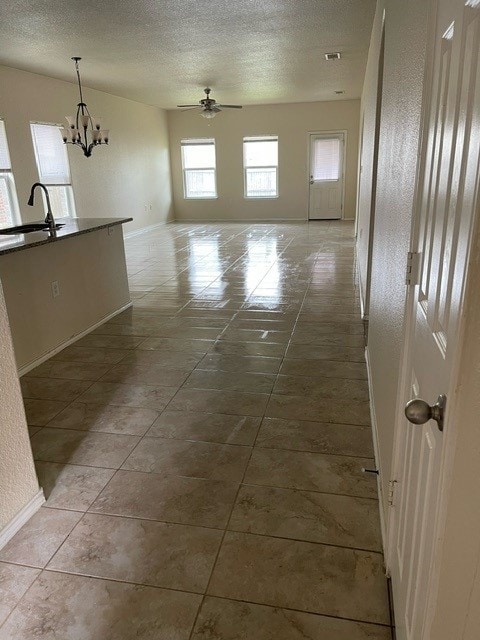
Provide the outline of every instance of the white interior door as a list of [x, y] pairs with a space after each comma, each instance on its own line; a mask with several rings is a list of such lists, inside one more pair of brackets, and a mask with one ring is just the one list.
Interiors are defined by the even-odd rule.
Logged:
[[309, 147], [310, 151], [309, 210], [309, 219], [338, 219], [342, 218], [343, 202], [344, 156], [345, 139], [343, 133], [311, 134]]
[[403, 399], [400, 393], [399, 414], [404, 402], [413, 398], [422, 398], [432, 406], [440, 394], [447, 394], [446, 418], [443, 433], [435, 421], [427, 418], [425, 424], [413, 424], [405, 419], [397, 427], [395, 451], [396, 465], [395, 477], [396, 487], [389, 522], [388, 564], [391, 572], [398, 640], [426, 640], [425, 621], [428, 594], [431, 588], [432, 562], [437, 542], [436, 526], [447, 431], [458, 427], [448, 419], [448, 408], [454, 397], [454, 370], [470, 242], [477, 204], [480, 150], [480, 69], [478, 64], [480, 40], [480, 0], [436, 0], [436, 28], [433, 46], [431, 84], [425, 118], [424, 140], [418, 194], [416, 248], [420, 266], [418, 284], [411, 289], [412, 313], [407, 339]]

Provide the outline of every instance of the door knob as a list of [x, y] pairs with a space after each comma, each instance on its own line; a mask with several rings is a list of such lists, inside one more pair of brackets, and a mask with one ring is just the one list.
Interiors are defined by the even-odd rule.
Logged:
[[446, 404], [446, 395], [439, 395], [436, 403], [431, 406], [425, 401], [421, 399], [414, 399], [408, 402], [405, 407], [405, 415], [411, 423], [419, 425], [424, 424], [431, 419], [436, 421], [440, 431], [443, 431], [443, 423]]

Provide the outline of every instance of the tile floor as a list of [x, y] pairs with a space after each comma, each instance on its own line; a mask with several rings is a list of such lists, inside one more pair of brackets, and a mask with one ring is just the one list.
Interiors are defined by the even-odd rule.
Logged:
[[353, 248], [352, 223], [323, 222], [299, 225], [173, 224], [126, 241], [133, 306], [23, 377], [22, 384], [37, 471], [48, 502], [0, 552], [0, 640], [94, 640], [389, 640], [391, 636], [386, 580], [383, 571], [375, 478], [360, 470], [373, 464], [366, 373]]

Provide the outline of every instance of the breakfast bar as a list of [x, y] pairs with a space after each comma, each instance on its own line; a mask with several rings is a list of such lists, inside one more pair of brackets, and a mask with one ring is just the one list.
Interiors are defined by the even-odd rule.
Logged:
[[0, 233], [0, 280], [4, 293], [19, 374], [23, 374], [108, 319], [131, 305], [127, 276], [122, 225], [132, 218], [67, 218], [55, 220], [58, 227], [54, 234], [47, 229], [22, 233]]

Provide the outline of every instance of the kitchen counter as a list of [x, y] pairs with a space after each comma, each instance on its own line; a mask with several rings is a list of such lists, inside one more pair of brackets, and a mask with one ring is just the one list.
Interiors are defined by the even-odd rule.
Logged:
[[[131, 305], [126, 267], [122, 225], [132, 218], [78, 218], [55, 220], [65, 224], [54, 237], [50, 237], [49, 232], [37, 231], [26, 234], [0, 236], [0, 283], [4, 293], [19, 374], [22, 375], [87, 334], [100, 325]], [[93, 336], [79, 343], [83, 357], [92, 362], [100, 362], [103, 356], [108, 360], [110, 353], [102, 354], [102, 349], [84, 349], [84, 342], [93, 341]]]
[[[18, 233], [19, 234], [0, 235], [0, 255], [14, 252], [46, 244], [54, 243], [64, 239], [96, 231], [101, 229], [123, 224], [132, 221], [132, 218], [57, 218], [55, 223], [65, 225], [56, 230], [56, 235], [52, 237], [48, 231], [37, 231], [24, 234]], [[34, 222], [41, 224], [44, 220]]]

